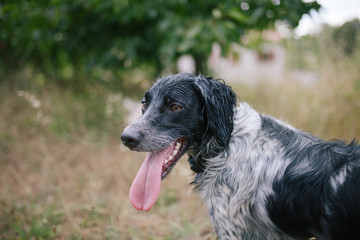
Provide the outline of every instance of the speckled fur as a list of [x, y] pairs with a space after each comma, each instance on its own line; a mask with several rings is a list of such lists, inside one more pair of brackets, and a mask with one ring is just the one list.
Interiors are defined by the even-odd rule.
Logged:
[[[237, 239], [240, 237], [243, 239], [280, 239], [286, 236], [273, 224], [269, 217], [266, 207], [266, 203], [267, 197], [273, 193], [272, 185], [276, 176], [283, 169], [284, 164], [279, 158], [284, 154], [281, 148], [276, 149], [277, 145], [276, 141], [269, 141], [266, 136], [261, 133], [262, 123], [261, 116], [252, 109], [246, 103], [242, 103], [238, 108], [235, 115], [234, 128], [229, 145], [229, 149], [211, 159], [207, 159], [207, 167], [205, 171], [197, 175], [194, 183], [201, 196], [205, 201], [209, 209], [210, 216], [220, 239]], [[275, 151], [268, 151], [271, 149], [275, 149]]]
[[[306, 239], [313, 237], [320, 239], [357, 239], [360, 233], [360, 146], [354, 141], [349, 144], [341, 141], [325, 141], [310, 134], [297, 129], [273, 117], [259, 114], [247, 104], [242, 102], [236, 107], [236, 96], [232, 90], [222, 82], [211, 78], [182, 73], [159, 79], [144, 96], [146, 108], [142, 117], [126, 128], [123, 134], [123, 141], [130, 149], [138, 151], [157, 151], [178, 138], [186, 138], [189, 143], [187, 147], [190, 166], [196, 173], [193, 183], [198, 193], [204, 200], [208, 208], [210, 217], [220, 240], [233, 239], [253, 240]], [[177, 112], [168, 111], [171, 102], [180, 103], [183, 108]]]
[[[360, 200], [360, 197], [355, 188], [360, 186], [360, 147], [354, 142], [348, 145], [341, 141], [326, 142], [310, 134], [303, 132], [269, 116], [259, 114], [245, 103], [241, 103], [235, 112], [234, 127], [227, 150], [212, 158], [206, 159], [207, 166], [204, 172], [198, 173], [193, 183], [197, 190], [206, 203], [217, 234], [220, 239], [241, 239], [245, 240], [278, 239], [308, 239], [312, 237], [319, 239], [348, 239], [358, 233], [360, 225], [360, 211], [355, 202]], [[351, 178], [355, 178], [351, 192], [353, 199], [349, 199], [342, 202], [335, 202], [342, 197], [338, 191]], [[344, 210], [340, 226], [333, 220], [339, 213], [339, 208]], [[345, 228], [342, 224], [350, 222]], [[322, 185], [320, 189], [316, 188], [318, 184]], [[298, 183], [290, 184], [297, 179]]]

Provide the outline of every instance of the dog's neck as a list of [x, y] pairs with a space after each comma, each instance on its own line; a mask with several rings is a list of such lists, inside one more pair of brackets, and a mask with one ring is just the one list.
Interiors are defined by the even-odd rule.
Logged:
[[244, 102], [242, 102], [237, 109], [234, 116], [234, 129], [231, 136], [231, 139], [240, 138], [241, 138], [247, 141], [251, 141], [255, 136], [257, 132], [260, 128], [262, 123], [261, 119], [261, 115], [257, 112], [248, 104]]
[[223, 150], [224, 151], [216, 155], [209, 158], [205, 157], [199, 149], [195, 146], [192, 147], [188, 153], [189, 157], [188, 161], [191, 169], [196, 173], [200, 173], [204, 172], [207, 167], [208, 167], [207, 160], [215, 157], [222, 154], [228, 150], [230, 145], [231, 145], [232, 139], [237, 138], [243, 138], [247, 142], [254, 137], [256, 131], [260, 128], [261, 124], [261, 118], [259, 114], [245, 102], [241, 102], [235, 111], [234, 116], [234, 128], [230, 139], [229, 146]]

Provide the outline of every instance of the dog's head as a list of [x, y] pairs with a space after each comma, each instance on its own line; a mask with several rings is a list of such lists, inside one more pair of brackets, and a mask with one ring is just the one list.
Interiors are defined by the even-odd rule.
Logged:
[[227, 85], [215, 79], [202, 76], [196, 76], [185, 73], [175, 74], [160, 79], [145, 93], [142, 103], [142, 116], [125, 129], [121, 137], [124, 144], [132, 150], [149, 152], [134, 181], [130, 190], [130, 200], [135, 208], [146, 211], [150, 209], [157, 200], [160, 189], [160, 182], [169, 173], [180, 157], [190, 149], [191, 154], [198, 164], [204, 165], [204, 159], [218, 154], [226, 149], [233, 129], [233, 117], [236, 104], [236, 95]]

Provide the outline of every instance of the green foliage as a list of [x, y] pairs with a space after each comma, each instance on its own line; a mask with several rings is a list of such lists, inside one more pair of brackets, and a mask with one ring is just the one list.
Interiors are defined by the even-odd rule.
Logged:
[[341, 48], [343, 53], [347, 55], [352, 55], [359, 46], [360, 38], [360, 23], [359, 19], [355, 19], [355, 20], [344, 23], [343, 25], [339, 27], [334, 30], [332, 35], [333, 37], [333, 41]]
[[[131, 1], [123, 0], [62, 0], [31, 0], [27, 1], [17, 0], [10, 1], [0, 1], [0, 21], [1, 25], [0, 40], [0, 66], [4, 74], [22, 67], [28, 65], [41, 70], [61, 84], [79, 89], [83, 88], [86, 82], [93, 81], [103, 84], [111, 88], [124, 89], [123, 79], [128, 70], [139, 69], [153, 69], [150, 73], [159, 73], [164, 69], [174, 68], [174, 62], [181, 54], [191, 54], [196, 59], [197, 70], [203, 70], [213, 42], [219, 42], [225, 54], [229, 49], [230, 43], [239, 41], [239, 36], [249, 29], [262, 29], [272, 27], [276, 21], [280, 20], [286, 22], [293, 27], [297, 25], [302, 15], [308, 13], [312, 9], [318, 10], [320, 6], [317, 2], [303, 2], [299, 0], [229, 0], [225, 1], [203, 0], [190, 1], [182, 0], [167, 1], [163, 0], [148, 1], [144, 0]], [[110, 80], [104, 80], [103, 76], [94, 73], [94, 69], [108, 69], [114, 74]]]

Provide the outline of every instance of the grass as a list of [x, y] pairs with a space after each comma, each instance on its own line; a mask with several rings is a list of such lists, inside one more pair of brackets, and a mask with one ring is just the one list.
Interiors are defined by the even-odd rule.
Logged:
[[[159, 199], [153, 209], [146, 213], [135, 210], [128, 200], [129, 187], [145, 155], [131, 152], [120, 145], [119, 135], [124, 127], [121, 123], [125, 113], [121, 109], [121, 96], [98, 90], [88, 95], [80, 95], [53, 87], [40, 90], [13, 88], [9, 91], [1, 84], [0, 95], [0, 239], [171, 239], [217, 239], [203, 203], [188, 184], [193, 178], [185, 159], [179, 162], [172, 174], [163, 183]], [[297, 127], [315, 134], [326, 139], [338, 138], [350, 141], [354, 138], [360, 139], [360, 71], [356, 62], [342, 60], [337, 62], [325, 62], [320, 71], [321, 78], [317, 84], [311, 88], [302, 86], [288, 79], [280, 85], [271, 85], [264, 83], [255, 88], [243, 86], [232, 86], [238, 95], [262, 113], [270, 114], [282, 119]]]
[[[0, 89], [0, 239], [207, 239], [214, 235], [206, 210], [202, 203], [192, 191], [188, 184], [192, 175], [185, 160], [181, 162], [171, 176], [164, 182], [159, 200], [154, 208], [148, 213], [139, 212], [132, 207], [128, 199], [128, 192], [132, 181], [144, 158], [144, 154], [133, 153], [121, 146], [118, 138], [124, 126], [120, 122], [122, 111], [113, 113], [108, 118], [100, 109], [105, 108], [108, 97], [104, 95], [93, 100], [85, 96], [78, 98], [66, 91], [50, 88], [43, 92], [25, 94], [15, 90]], [[97, 111], [94, 115], [82, 116], [93, 110]], [[97, 120], [100, 126], [94, 125]], [[41, 102], [40, 107], [35, 101]]]

